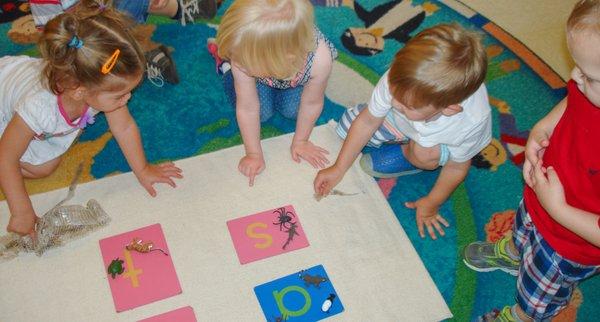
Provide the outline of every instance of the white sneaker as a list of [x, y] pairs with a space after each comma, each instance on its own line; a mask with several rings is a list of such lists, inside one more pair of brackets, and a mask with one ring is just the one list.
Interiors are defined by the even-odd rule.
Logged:
[[151, 64], [147, 63], [146, 66], [146, 71], [148, 80], [153, 84], [158, 87], [163, 87], [165, 82], [162, 73], [159, 68]]

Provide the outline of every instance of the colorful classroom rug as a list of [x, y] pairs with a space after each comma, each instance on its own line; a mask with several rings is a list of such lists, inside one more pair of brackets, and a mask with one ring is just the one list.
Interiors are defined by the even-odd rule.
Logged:
[[[488, 19], [453, 0], [406, 0], [400, 1], [370, 0], [314, 1], [318, 27], [338, 46], [339, 54], [327, 91], [324, 111], [318, 121], [318, 125], [339, 118], [345, 108], [366, 101], [374, 85], [404, 41], [422, 29], [441, 23], [454, 22], [482, 32], [489, 57], [489, 69], [486, 82], [493, 111], [494, 141], [475, 160], [466, 180], [442, 208], [441, 213], [452, 224], [445, 237], [436, 241], [419, 238], [414, 220], [414, 212], [404, 207], [404, 202], [414, 200], [428, 192], [440, 171], [426, 172], [399, 179], [380, 180], [379, 184], [401, 224], [414, 245], [455, 317], [455, 321], [468, 321], [491, 309], [514, 303], [515, 278], [499, 272], [478, 274], [466, 268], [460, 259], [460, 251], [464, 245], [477, 239], [495, 240], [509, 229], [522, 192], [521, 165], [523, 161], [522, 151], [529, 129], [565, 95], [564, 82], [528, 49]], [[200, 21], [183, 27], [166, 18], [150, 17], [148, 32], [154, 42], [163, 43], [175, 49], [174, 55], [182, 82], [174, 86], [167, 84], [159, 88], [146, 80], [135, 92], [129, 106], [141, 130], [148, 158], [153, 162], [179, 159], [220, 149], [241, 143], [234, 113], [225, 96], [211, 56], [206, 52], [206, 38], [215, 36], [220, 17], [231, 1], [224, 1], [216, 18], [208, 22]], [[130, 171], [115, 141], [107, 130], [105, 118], [101, 118], [81, 136], [79, 142], [67, 154], [57, 172], [47, 179], [27, 182], [28, 191], [36, 193], [67, 186], [78, 164], [84, 162], [83, 182], [118, 173]], [[581, 284], [568, 308], [555, 320], [560, 321], [594, 321], [600, 314], [600, 308], [594, 304], [600, 297], [600, 277]], [[35, 46], [19, 44], [28, 40], [27, 35], [31, 26], [26, 16], [0, 26], [0, 49], [1, 55], [36, 54]], [[342, 39], [347, 28], [362, 28], [381, 21], [393, 21], [392, 25], [385, 25], [385, 47], [380, 53], [351, 46]], [[262, 137], [271, 137], [294, 131], [295, 122], [278, 115], [262, 126]], [[21, 1], [1, 0], [0, 8], [23, 9]], [[0, 13], [0, 21], [10, 20], [22, 15], [13, 11], [10, 19], [4, 11]], [[411, 17], [424, 16], [423, 21], [409, 29]], [[399, 13], [405, 18], [387, 20], [385, 15]]]

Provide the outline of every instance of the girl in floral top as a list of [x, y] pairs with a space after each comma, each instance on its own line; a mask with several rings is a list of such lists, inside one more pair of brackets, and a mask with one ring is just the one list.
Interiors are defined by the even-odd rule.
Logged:
[[332, 63], [337, 55], [335, 48], [314, 25], [313, 7], [308, 0], [236, 0], [225, 13], [222, 19], [217, 36], [218, 56], [229, 62], [222, 65], [224, 88], [236, 110], [236, 114], [245, 149], [245, 156], [240, 160], [238, 168], [249, 180], [250, 187], [254, 182], [254, 178], [266, 168], [260, 141], [260, 123], [266, 121], [277, 111], [287, 118], [297, 119], [296, 129], [291, 146], [291, 157], [298, 163], [302, 158], [316, 168], [321, 168], [328, 164], [327, 151], [309, 141], [310, 134], [323, 108], [325, 88], [332, 68]]

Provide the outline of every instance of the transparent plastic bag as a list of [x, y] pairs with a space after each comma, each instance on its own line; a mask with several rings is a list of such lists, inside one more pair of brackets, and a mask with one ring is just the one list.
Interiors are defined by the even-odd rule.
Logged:
[[81, 172], [81, 164], [69, 188], [69, 192], [66, 198], [60, 202], [41, 217], [36, 224], [36, 235], [37, 239], [35, 245], [30, 236], [19, 236], [18, 234], [10, 233], [0, 237], [0, 261], [12, 259], [17, 256], [19, 252], [35, 252], [39, 257], [48, 249], [62, 245], [68, 241], [82, 237], [95, 230], [108, 224], [111, 219], [96, 200], [92, 199], [87, 202], [86, 206], [76, 205], [62, 205], [73, 197], [78, 178]]

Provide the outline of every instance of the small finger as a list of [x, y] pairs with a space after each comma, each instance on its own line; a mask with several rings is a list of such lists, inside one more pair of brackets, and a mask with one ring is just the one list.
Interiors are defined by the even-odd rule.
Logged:
[[416, 208], [415, 207], [415, 203], [413, 202], [405, 202], [405, 207], [412, 209]]
[[325, 165], [321, 159], [316, 158], [315, 161], [315, 162], [317, 165], [317, 167], [321, 169], [325, 167]]
[[429, 234], [432, 239], [435, 240], [437, 239], [437, 237], [431, 223], [427, 223], [426, 226]]
[[176, 184], [175, 183], [171, 178], [167, 177], [166, 178], [162, 178], [162, 179], [158, 181], [164, 183], [165, 183], [170, 185], [171, 187], [176, 188]]
[[155, 190], [151, 184], [147, 186], [145, 186], [145, 188], [149, 194], [153, 197], [157, 197], [155, 196], [157, 195]]
[[323, 155], [319, 155], [318, 158], [320, 161], [321, 162], [324, 164], [329, 164], [329, 160], [324, 156]]
[[445, 220], [446, 219], [439, 215], [435, 218], [437, 218], [437, 221], [441, 222], [445, 227], [450, 227], [449, 223]]
[[541, 161], [539, 161], [535, 166], [533, 170], [534, 170], [534, 178], [536, 182], [542, 182], [545, 180], [545, 176], [542, 170], [541, 163]]
[[325, 155], [329, 154], [329, 151], [328, 151], [321, 147], [316, 146], [318, 152], [322, 153], [323, 154], [327, 154]]
[[301, 161], [299, 156], [298, 153], [294, 152], [292, 152], [292, 158], [295, 162], [300, 163], [300, 161]]
[[256, 175], [253, 171], [250, 175], [249, 173], [249, 185], [251, 188], [254, 184], [255, 177]]
[[445, 234], [444, 229], [440, 226], [439, 222], [434, 220], [432, 224], [433, 224], [434, 228], [437, 230], [440, 235], [441, 236], [445, 236]]
[[547, 168], [547, 176], [549, 181], [555, 183], [560, 181], [557, 174], [555, 169], [551, 166]]
[[180, 172], [172, 170], [168, 170], [170, 171], [164, 171], [163, 174], [165, 176], [179, 178], [183, 178], [182, 174]]
[[423, 225], [424, 225], [422, 221], [421, 220], [417, 220], [418, 230], [419, 234], [421, 238], [425, 238], [425, 235]]

